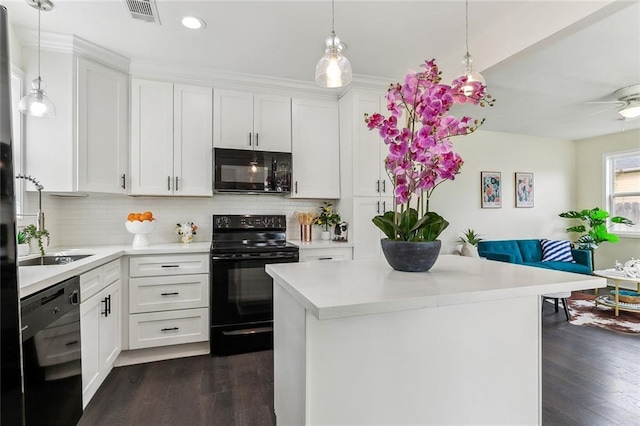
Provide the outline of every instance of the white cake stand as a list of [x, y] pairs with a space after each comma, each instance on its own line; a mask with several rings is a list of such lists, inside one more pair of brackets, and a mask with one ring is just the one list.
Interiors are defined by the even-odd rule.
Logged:
[[157, 220], [150, 221], [129, 221], [125, 222], [125, 226], [127, 231], [135, 235], [133, 240], [132, 247], [135, 248], [149, 246], [150, 244], [148, 236], [151, 233], [155, 230], [157, 224]]

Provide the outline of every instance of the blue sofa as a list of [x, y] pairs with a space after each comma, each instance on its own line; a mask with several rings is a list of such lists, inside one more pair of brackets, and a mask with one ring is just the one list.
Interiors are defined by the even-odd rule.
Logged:
[[479, 242], [477, 246], [479, 256], [487, 259], [530, 266], [563, 271], [591, 275], [592, 273], [592, 267], [591, 254], [589, 250], [573, 249], [572, 255], [576, 263], [557, 261], [542, 261], [542, 254], [541, 241], [537, 239], [526, 239], [522, 240], [511, 240], [483, 241]]

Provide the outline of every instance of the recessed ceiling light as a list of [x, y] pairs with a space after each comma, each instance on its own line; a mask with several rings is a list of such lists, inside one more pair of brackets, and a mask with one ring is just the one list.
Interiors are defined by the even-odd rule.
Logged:
[[180, 19], [181, 24], [185, 27], [189, 29], [203, 29], [206, 27], [206, 23], [200, 18], [193, 16], [185, 16]]

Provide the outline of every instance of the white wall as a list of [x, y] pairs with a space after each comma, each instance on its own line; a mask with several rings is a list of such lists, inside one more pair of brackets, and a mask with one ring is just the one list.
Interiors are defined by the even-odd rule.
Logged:
[[[443, 244], [442, 253], [450, 253], [455, 247], [455, 240], [468, 228], [472, 228], [488, 240], [519, 238], [552, 238], [567, 239], [568, 235], [563, 231], [567, 226], [566, 220], [558, 217], [559, 213], [570, 209], [574, 204], [574, 142], [570, 141], [485, 131], [480, 131], [464, 137], [453, 138], [454, 148], [465, 161], [461, 171], [454, 181], [446, 182], [436, 189], [429, 208], [446, 218], [451, 223], [441, 237]], [[498, 209], [481, 209], [480, 180], [480, 171], [502, 172], [502, 207]], [[534, 176], [534, 208], [515, 208], [514, 186], [515, 172], [532, 172]]]
[[[176, 223], [187, 221], [194, 222], [199, 228], [194, 241], [211, 241], [212, 214], [285, 214], [287, 218], [287, 234], [289, 239], [299, 239], [300, 235], [299, 225], [293, 215], [293, 211], [318, 211], [323, 200], [294, 200], [287, 197], [275, 195], [216, 195], [212, 198], [152, 197], [132, 197], [121, 195], [91, 194], [87, 197], [63, 197], [48, 195], [43, 196], [43, 210], [46, 216], [46, 226], [52, 237], [51, 246], [75, 246], [109, 244], [130, 244], [134, 236], [126, 231], [125, 224], [128, 212], [152, 211], [158, 222], [157, 228], [149, 237], [151, 243], [179, 242], [178, 236], [175, 232]], [[28, 193], [29, 206], [37, 206], [36, 193]], [[313, 239], [320, 239], [321, 228], [315, 225]]]
[[[576, 141], [576, 153], [577, 199], [573, 209], [578, 210], [596, 207], [605, 208], [604, 155], [627, 151], [640, 148], [640, 129]], [[633, 257], [640, 258], [640, 238], [622, 237], [619, 242], [614, 244], [602, 243], [595, 253], [595, 269], [604, 269], [613, 267], [616, 259], [623, 262]]]
[[[8, 31], [10, 55], [10, 60], [11, 64], [19, 68], [23, 69], [22, 58], [22, 48], [19, 39], [15, 30], [11, 24], [8, 24]], [[30, 85], [27, 86], [30, 87]]]

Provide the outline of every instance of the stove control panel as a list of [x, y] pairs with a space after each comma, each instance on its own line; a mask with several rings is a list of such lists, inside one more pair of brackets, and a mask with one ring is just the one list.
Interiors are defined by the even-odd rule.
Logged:
[[261, 229], [286, 229], [286, 216], [282, 215], [213, 215], [213, 225], [214, 229], [252, 229], [256, 228]]

